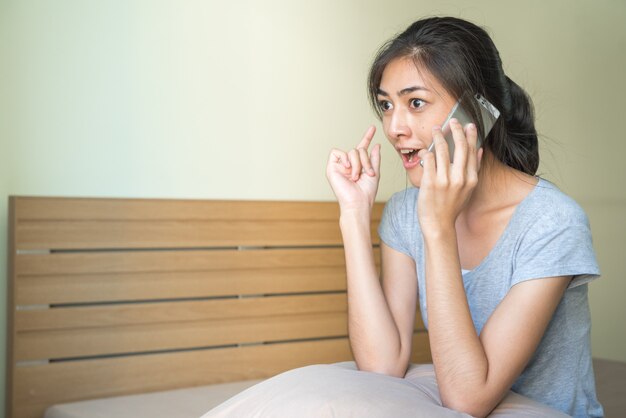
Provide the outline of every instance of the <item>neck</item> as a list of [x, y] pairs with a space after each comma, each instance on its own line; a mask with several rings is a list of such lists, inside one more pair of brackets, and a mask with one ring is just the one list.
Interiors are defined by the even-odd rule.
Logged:
[[537, 183], [537, 178], [521, 172], [505, 165], [493, 156], [494, 155], [485, 149], [483, 156], [479, 173], [478, 183], [465, 209], [469, 213], [477, 211], [481, 212], [497, 209], [506, 206], [518, 204], [534, 187]]

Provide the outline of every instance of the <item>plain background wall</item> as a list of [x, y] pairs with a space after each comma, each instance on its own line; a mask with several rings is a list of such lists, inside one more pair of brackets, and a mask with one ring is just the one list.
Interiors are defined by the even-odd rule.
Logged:
[[[622, 125], [626, 62], [626, 3], [619, 0], [579, 1], [452, 1], [385, 0], [307, 1], [269, 0], [222, 2], [194, 1], [86, 0], [0, 0], [0, 197], [5, 203], [9, 194], [38, 195], [192, 198], [329, 200], [333, 198], [323, 174], [330, 147], [353, 147], [369, 124], [376, 122], [366, 100], [365, 82], [368, 66], [380, 44], [420, 16], [450, 14], [469, 19], [488, 28], [499, 48], [508, 74], [531, 93], [536, 105], [538, 130], [543, 134], [541, 175], [555, 182], [580, 202], [590, 216], [596, 250], [605, 277], [590, 286], [594, 356], [626, 361], [626, 304], [621, 302], [626, 292], [626, 242], [625, 131]], [[384, 200], [405, 186], [404, 169], [379, 133], [376, 140], [383, 142], [383, 175], [378, 198]], [[0, 206], [0, 304], [6, 304], [6, 203]], [[5, 354], [6, 309], [0, 312], [0, 356]]]

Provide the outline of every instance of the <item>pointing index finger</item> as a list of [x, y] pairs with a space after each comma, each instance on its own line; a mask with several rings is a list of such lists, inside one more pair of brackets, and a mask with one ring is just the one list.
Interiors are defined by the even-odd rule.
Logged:
[[362, 148], [367, 150], [373, 138], [376, 128], [374, 125], [371, 125], [365, 133], [362, 139], [358, 145], [357, 144], [357, 149]]

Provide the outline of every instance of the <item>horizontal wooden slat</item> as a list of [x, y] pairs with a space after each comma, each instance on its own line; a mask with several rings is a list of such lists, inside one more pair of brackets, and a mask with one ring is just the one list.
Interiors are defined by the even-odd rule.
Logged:
[[107, 275], [34, 277], [28, 280], [20, 281], [16, 287], [16, 300], [19, 305], [54, 304], [93, 302], [128, 301], [208, 297], [215, 296], [296, 293], [312, 292], [341, 291], [346, 289], [345, 267], [327, 267], [329, 268], [271, 269], [256, 271], [246, 270], [179, 273], [150, 273]]
[[[345, 291], [345, 268], [338, 224], [339, 209], [335, 202], [216, 201], [198, 200], [11, 197], [11, 278], [10, 313], [16, 316], [10, 327], [9, 404], [9, 415], [20, 418], [39, 417], [47, 405], [59, 402], [263, 377], [306, 364], [346, 360], [351, 358], [347, 339], [281, 343], [275, 341], [339, 336], [347, 334], [345, 294], [271, 296], [264, 299], [205, 299], [217, 296]], [[373, 242], [379, 242], [376, 230], [384, 204], [375, 204], [371, 226]], [[207, 346], [252, 343], [261, 341], [275, 342], [251, 347], [206, 350]], [[32, 366], [29, 360], [56, 360], [49, 364]], [[83, 357], [117, 354], [107, 359], [78, 359]], [[69, 304], [77, 306], [56, 306], [40, 311], [38, 305]], [[235, 247], [264, 247], [236, 252]], [[427, 355], [427, 343], [418, 355]], [[90, 306], [94, 302], [117, 302]], [[153, 354], [162, 350], [176, 353]], [[422, 327], [418, 314], [416, 328]]]
[[[284, 371], [311, 364], [330, 363], [352, 360], [349, 344], [346, 338], [329, 340], [292, 343], [162, 354], [137, 357], [114, 358], [76, 362], [66, 362], [16, 368], [16, 389], [13, 404], [15, 408], [14, 418], [40, 418], [48, 405], [79, 400], [155, 391], [269, 377]], [[430, 362], [427, 336], [424, 332], [413, 335], [413, 362], [420, 363]], [[99, 379], [93, 379], [92, 375], [98, 375]]]
[[[69, 199], [15, 198], [17, 213], [15, 236], [17, 250], [65, 249], [163, 248], [239, 246], [280, 246], [341, 245], [341, 240], [338, 225], [338, 212], [336, 202], [265, 202], [181, 201], [125, 199]], [[382, 210], [382, 204], [376, 204], [372, 221], [372, 235], [377, 243], [376, 227]]]
[[[23, 310], [16, 312], [15, 329], [18, 333], [25, 332], [112, 327], [121, 327], [133, 325], [163, 324], [225, 319], [250, 318], [266, 316], [293, 315], [315, 313], [347, 312], [346, 293], [339, 294], [309, 295], [197, 301], [182, 301], [178, 302], [100, 306]], [[415, 316], [415, 330], [425, 330], [420, 313], [418, 310]]]
[[[345, 290], [345, 265], [343, 248], [309, 248], [309, 249], [226, 251], [184, 251], [142, 252], [23, 254], [16, 256], [17, 279], [15, 285], [16, 305], [26, 305], [141, 300], [167, 298], [184, 298], [268, 293], [272, 294], [287, 293]], [[376, 248], [375, 256], [378, 261], [380, 249]]]
[[198, 321], [285, 315], [330, 312], [345, 312], [347, 308], [346, 293], [339, 294], [307, 295], [292, 296], [192, 301], [111, 305], [25, 310], [16, 312], [15, 325], [16, 332], [72, 329], [99, 328], [117, 326], [178, 323]]
[[240, 295], [296, 293], [330, 291], [341, 291], [346, 289], [345, 267], [309, 268], [218, 271], [170, 273], [151, 273], [57, 276], [34, 276], [18, 282], [16, 288], [16, 301], [18, 305], [58, 304], [92, 302], [131, 301]]
[[412, 353], [410, 361], [412, 363], [419, 364], [432, 363], [432, 358], [428, 336], [428, 333], [424, 329], [422, 324], [419, 331], [416, 331], [413, 336], [412, 345]]
[[261, 250], [253, 249], [242, 251], [233, 250], [153, 251], [139, 251], [84, 253], [18, 254], [16, 258], [16, 273], [18, 277], [42, 275], [66, 275], [77, 274], [171, 272], [269, 268], [282, 267], [344, 266], [344, 254], [342, 248], [307, 248], [305, 249], [283, 249]]
[[[78, 357], [226, 345], [347, 335], [347, 307], [345, 294], [318, 295], [232, 300], [220, 300], [112, 306], [47, 309], [17, 312], [16, 325], [15, 356], [17, 361]], [[419, 311], [416, 315], [415, 330], [424, 330]]]
[[145, 392], [267, 377], [287, 370], [306, 365], [350, 360], [350, 350], [346, 339], [269, 345], [178, 353], [61, 363], [38, 366], [16, 368], [15, 412], [13, 418], [40, 418], [46, 407], [52, 404], [76, 400]]
[[183, 349], [245, 343], [347, 335], [346, 294], [317, 295], [226, 300], [186, 301], [166, 303], [151, 303], [28, 310], [16, 312], [15, 357], [17, 361], [77, 357], [177, 349]]
[[[77, 198], [35, 197], [15, 197], [17, 221], [56, 220], [134, 220], [138, 221], [153, 220], [178, 220], [182, 221], [201, 220], [237, 221], [246, 220], [269, 221], [276, 220], [338, 220], [339, 210], [337, 202], [281, 201], [245, 201], [211, 200], [155, 199]], [[380, 220], [384, 203], [375, 203], [372, 214], [373, 220]]]
[[15, 357], [17, 361], [30, 361], [49, 358], [55, 359], [125, 353], [137, 353], [164, 350], [184, 349], [272, 341], [280, 341], [342, 336], [347, 335], [347, 314], [342, 312], [295, 315], [191, 322], [172, 324], [156, 324], [94, 329], [79, 329], [56, 331], [17, 333], [15, 344]]
[[182, 248], [205, 247], [268, 246], [292, 246], [339, 245], [342, 241], [337, 221], [270, 221], [261, 223], [252, 221], [242, 222], [200, 221], [178, 222], [166, 221], [127, 222], [103, 222], [42, 221], [38, 222], [22, 222], [18, 224], [16, 233], [18, 250], [56, 249], [54, 250], [141, 248]]

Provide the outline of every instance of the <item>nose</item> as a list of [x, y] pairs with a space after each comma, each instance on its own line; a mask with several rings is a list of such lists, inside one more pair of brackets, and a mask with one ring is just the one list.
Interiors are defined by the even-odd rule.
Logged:
[[390, 114], [389, 129], [389, 135], [390, 139], [398, 140], [402, 138], [410, 137], [411, 133], [408, 122], [408, 119], [405, 111], [399, 109]]

